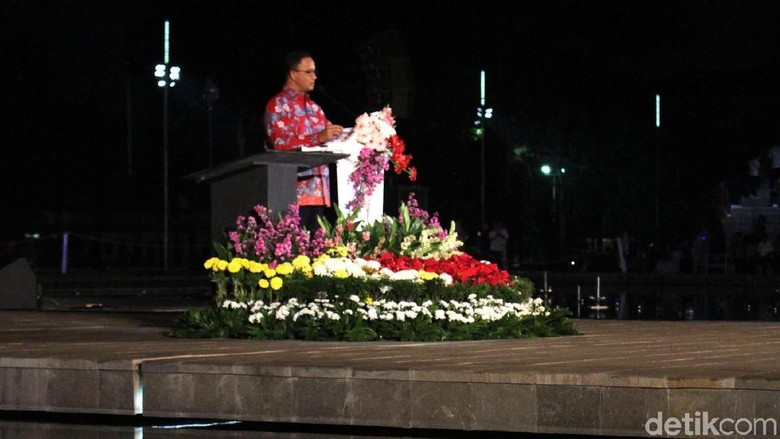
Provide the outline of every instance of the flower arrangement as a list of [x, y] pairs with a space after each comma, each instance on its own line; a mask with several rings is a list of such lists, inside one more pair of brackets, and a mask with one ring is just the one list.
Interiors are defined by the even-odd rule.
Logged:
[[337, 208], [337, 218], [334, 225], [325, 220], [320, 221], [323, 238], [326, 247], [343, 245], [352, 257], [376, 257], [383, 252], [416, 257], [427, 257], [446, 258], [456, 253], [463, 243], [457, 239], [454, 222], [451, 221], [449, 230], [442, 229], [436, 213], [432, 215], [419, 208], [414, 193], [410, 193], [406, 202], [401, 204], [397, 217], [385, 215], [379, 220], [368, 225], [356, 220], [356, 211], [345, 217]]
[[346, 206], [351, 210], [356, 210], [364, 206], [366, 198], [372, 194], [377, 184], [383, 181], [385, 171], [389, 170], [391, 162], [395, 174], [407, 173], [411, 181], [417, 181], [417, 168], [410, 165], [412, 156], [405, 152], [405, 143], [397, 134], [395, 127], [395, 120], [390, 107], [386, 107], [379, 111], [362, 114], [356, 118], [353, 133], [354, 139], [361, 147], [357, 156], [355, 170], [350, 174], [349, 179], [353, 186], [355, 196]]
[[230, 244], [235, 254], [242, 257], [256, 257], [258, 261], [274, 264], [291, 260], [299, 255], [310, 256], [320, 254], [324, 246], [322, 230], [311, 233], [301, 227], [301, 220], [298, 206], [293, 204], [288, 207], [288, 212], [276, 221], [272, 220], [272, 214], [267, 207], [260, 205], [253, 207], [257, 216], [239, 216], [236, 221], [236, 229], [228, 233]]
[[274, 339], [341, 340], [465, 340], [492, 338], [512, 338], [575, 334], [567, 309], [546, 307], [540, 299], [532, 297], [534, 285], [526, 279], [512, 275], [489, 262], [478, 260], [457, 249], [461, 244], [452, 226], [448, 232], [440, 226], [437, 214], [431, 215], [419, 208], [412, 193], [406, 203], [402, 203], [397, 217], [387, 216], [360, 229], [353, 221], [354, 212], [345, 218], [340, 212], [332, 225], [321, 217], [322, 230], [314, 234], [300, 228], [295, 206], [290, 206], [288, 214], [273, 221], [271, 212], [261, 206], [254, 208], [257, 216], [239, 217], [227, 247], [217, 246], [219, 255], [208, 259], [204, 264], [217, 288], [215, 305], [186, 312], [172, 335], [179, 337], [224, 337]]

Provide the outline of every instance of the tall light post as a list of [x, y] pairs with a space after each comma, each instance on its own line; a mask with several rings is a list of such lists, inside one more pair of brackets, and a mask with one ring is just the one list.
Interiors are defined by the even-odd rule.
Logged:
[[660, 94], [655, 94], [655, 117], [656, 137], [655, 135], [656, 143], [656, 154], [655, 197], [656, 197], [655, 204], [655, 245], [659, 246], [660, 220], [660, 138], [661, 116], [661, 98]]
[[565, 239], [565, 216], [563, 210], [563, 196], [564, 194], [562, 180], [566, 170], [564, 167], [553, 168], [551, 165], [543, 164], [540, 169], [543, 175], [548, 176], [552, 178], [552, 188], [553, 216], [558, 224], [558, 244], [559, 250], [563, 250]]
[[169, 153], [168, 130], [168, 89], [174, 86], [179, 79], [181, 71], [179, 67], [170, 65], [170, 25], [167, 19], [164, 24], [163, 55], [163, 64], [156, 64], [154, 76], [157, 78], [157, 86], [163, 89], [163, 202], [164, 206], [163, 233], [163, 260], [164, 270], [168, 272], [169, 234], [169, 165], [168, 161]]
[[[477, 235], [480, 239], [485, 228], [485, 133], [485, 125], [484, 120], [492, 118], [492, 108], [486, 108], [486, 77], [485, 70], [481, 70], [480, 75], [480, 104], [477, 108], [477, 119], [474, 121], [476, 133], [480, 140], [480, 209], [479, 230]], [[478, 244], [478, 251], [482, 250], [481, 238]]]

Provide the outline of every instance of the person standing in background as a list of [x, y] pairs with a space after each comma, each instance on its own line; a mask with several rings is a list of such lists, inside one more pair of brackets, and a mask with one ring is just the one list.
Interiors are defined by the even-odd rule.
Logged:
[[508, 269], [507, 242], [509, 238], [509, 233], [501, 221], [495, 221], [488, 233], [491, 258], [501, 269]]
[[755, 156], [748, 161], [747, 166], [747, 171], [748, 195], [753, 199], [757, 197], [758, 191], [760, 185], [761, 173], [761, 164], [758, 156]]
[[780, 180], [780, 144], [774, 143], [769, 149], [767, 156], [769, 160], [769, 169], [768, 182], [770, 193], [770, 205], [777, 208], [778, 202], [778, 180]]

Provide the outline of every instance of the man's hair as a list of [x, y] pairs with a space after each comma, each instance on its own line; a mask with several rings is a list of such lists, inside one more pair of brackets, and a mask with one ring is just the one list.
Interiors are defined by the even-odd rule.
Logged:
[[285, 55], [284, 60], [283, 69], [284, 67], [283, 75], [285, 82], [289, 72], [296, 69], [300, 63], [302, 59], [308, 57], [312, 57], [308, 51], [304, 50], [298, 50], [289, 52]]

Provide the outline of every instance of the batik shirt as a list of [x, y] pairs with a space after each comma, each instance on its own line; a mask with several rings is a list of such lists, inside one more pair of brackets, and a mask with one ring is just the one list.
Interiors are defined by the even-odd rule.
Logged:
[[[266, 106], [264, 121], [267, 136], [273, 148], [277, 150], [290, 150], [319, 145], [317, 134], [328, 126], [328, 122], [322, 109], [305, 93], [299, 93], [285, 86], [281, 92], [269, 100]], [[331, 202], [329, 179], [329, 169], [327, 165], [299, 170], [297, 185], [297, 204], [301, 206], [330, 206]]]

